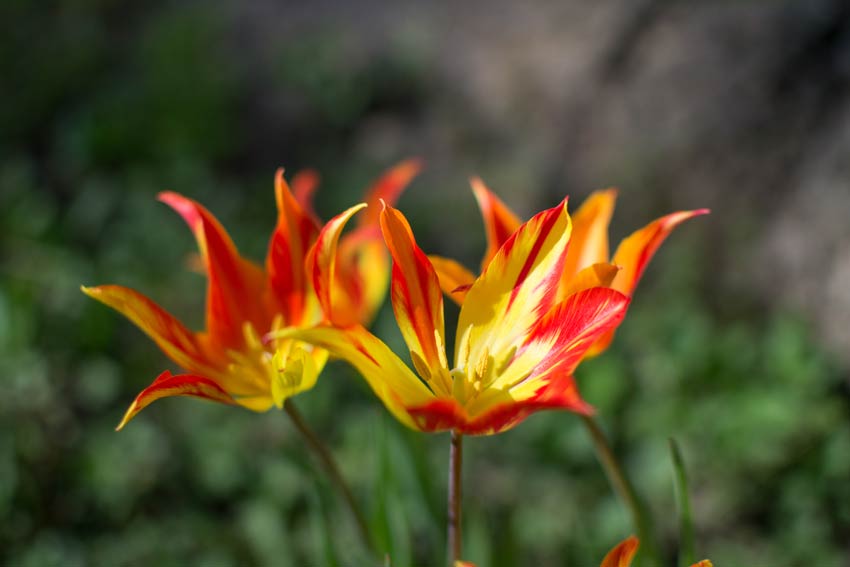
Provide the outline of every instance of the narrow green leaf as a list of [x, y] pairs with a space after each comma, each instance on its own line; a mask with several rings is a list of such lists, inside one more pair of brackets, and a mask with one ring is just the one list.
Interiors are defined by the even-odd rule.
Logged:
[[687, 474], [681, 452], [675, 440], [670, 437], [669, 445], [674, 472], [674, 485], [679, 517], [680, 544], [679, 549], [679, 566], [684, 567], [691, 565], [695, 562], [695, 540], [689, 495]]

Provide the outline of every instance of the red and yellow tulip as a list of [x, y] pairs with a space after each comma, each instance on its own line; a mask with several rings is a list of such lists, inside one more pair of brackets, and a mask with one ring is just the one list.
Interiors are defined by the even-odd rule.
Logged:
[[[617, 193], [615, 189], [607, 189], [592, 193], [572, 217], [573, 224], [572, 237], [561, 270], [560, 285], [564, 295], [576, 287], [582, 287], [587, 279], [596, 280], [605, 286], [631, 296], [651, 258], [672, 230], [687, 219], [708, 213], [707, 209], [677, 212], [659, 218], [629, 236], [621, 242], [613, 257], [609, 260], [608, 226], [613, 212]], [[488, 245], [480, 266], [483, 272], [504, 243], [521, 224], [520, 220], [479, 178], [472, 178], [471, 185], [483, 216]], [[430, 259], [437, 271], [442, 289], [451, 298], [459, 304], [463, 303], [469, 289], [476, 277], [470, 270], [454, 260], [432, 255]], [[588, 356], [599, 354], [608, 347], [613, 337], [613, 330], [600, 337], [588, 352]]]
[[[263, 268], [242, 257], [225, 230], [210, 212], [197, 202], [170, 191], [159, 195], [159, 199], [180, 213], [197, 239], [204, 274], [208, 277], [205, 331], [193, 332], [146, 296], [118, 284], [81, 288], [90, 296], [121, 312], [146, 333], [170, 359], [189, 373], [175, 375], [166, 370], [136, 397], [118, 426], [119, 430], [148, 404], [163, 397], [185, 395], [266, 412], [273, 404], [281, 407], [285, 399], [313, 387], [326, 361], [327, 351], [289, 339], [262, 340], [269, 332], [286, 327], [312, 326], [325, 319], [304, 264], [321, 230], [310, 202], [318, 178], [312, 173], [296, 175], [290, 189], [280, 169], [274, 182], [278, 216]], [[363, 215], [358, 227], [340, 240], [334, 267], [332, 308], [339, 323], [368, 323], [381, 304], [388, 284], [389, 260], [380, 237], [377, 214]], [[381, 201], [393, 202], [419, 169], [417, 161], [406, 161], [387, 172], [369, 192], [366, 200], [376, 208]], [[361, 205], [342, 214], [347, 220]]]
[[[446, 352], [442, 293], [435, 266], [417, 245], [408, 222], [400, 212], [385, 203], [379, 224], [393, 260], [391, 300], [415, 370], [411, 370], [387, 345], [358, 324], [340, 325], [332, 321], [312, 328], [287, 329], [274, 336], [298, 339], [321, 347], [355, 367], [395, 417], [412, 428], [424, 431], [453, 430], [461, 434], [492, 434], [509, 429], [537, 410], [564, 409], [587, 414], [593, 410], [579, 396], [572, 373], [588, 349], [621, 322], [630, 298], [606, 285], [614, 267], [604, 263], [567, 287], [560, 284], [573, 228], [565, 201], [552, 209], [544, 210], [506, 236], [484, 268], [482, 275], [468, 285], [459, 317], [454, 362], [450, 367]], [[315, 287], [320, 290], [330, 278], [339, 227], [328, 227], [311, 261]], [[322, 292], [318, 297], [326, 312], [334, 308]]]

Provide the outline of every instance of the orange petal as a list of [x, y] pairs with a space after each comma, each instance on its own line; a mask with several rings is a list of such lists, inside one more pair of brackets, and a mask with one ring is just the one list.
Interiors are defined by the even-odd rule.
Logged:
[[327, 320], [341, 326], [345, 326], [359, 322], [351, 319], [349, 304], [348, 292], [345, 282], [340, 282], [339, 271], [339, 255], [337, 251], [340, 235], [348, 221], [355, 213], [366, 207], [366, 204], [359, 204], [348, 209], [330, 220], [321, 230], [308, 256], [307, 263], [317, 297]]
[[296, 201], [304, 212], [312, 219], [317, 226], [320, 225], [319, 218], [314, 209], [313, 202], [313, 196], [319, 184], [319, 176], [316, 170], [308, 169], [297, 172], [293, 177], [290, 184], [292, 192]]
[[697, 563], [692, 565], [691, 567], [713, 567], [713, 563], [710, 560], [706, 559], [702, 560]]
[[504, 243], [521, 225], [521, 220], [494, 194], [489, 190], [481, 179], [477, 177], [473, 177], [470, 182], [483, 216], [488, 244], [481, 266], [482, 273]]
[[621, 242], [611, 262], [622, 267], [613, 282], [612, 287], [628, 295], [632, 294], [646, 267], [658, 248], [674, 228], [686, 220], [709, 212], [708, 208], [699, 210], [678, 212], [659, 218], [643, 228], [635, 232]]
[[365, 199], [369, 206], [368, 210], [359, 220], [359, 226], [379, 225], [382, 201], [390, 206], [394, 205], [402, 192], [422, 168], [422, 161], [414, 158], [403, 161], [384, 173], [373, 185], [367, 194]]
[[261, 299], [265, 296], [265, 279], [263, 271], [257, 266], [241, 257], [229, 236], [216, 219], [201, 205], [176, 193], [164, 192], [159, 195], [159, 199], [170, 206], [182, 216], [195, 235], [209, 280], [207, 296], [207, 327], [213, 341], [221, 348], [240, 348], [243, 343], [242, 327], [245, 321], [249, 321], [257, 328], [269, 328], [271, 315]]
[[269, 284], [277, 307], [283, 315], [285, 324], [300, 324], [303, 320], [310, 292], [310, 288], [304, 264], [306, 256], [318, 233], [318, 229], [310, 215], [305, 212], [293, 196], [283, 174], [283, 170], [279, 169], [276, 174], [275, 189], [278, 212], [277, 225], [272, 235], [266, 260]]
[[193, 372], [214, 373], [218, 363], [209, 359], [208, 355], [197, 335], [186, 328], [183, 324], [144, 295], [126, 287], [114, 285], [106, 285], [94, 287], [81, 287], [82, 291], [91, 297], [120, 312], [129, 319], [152, 339], [168, 357], [180, 366]]
[[275, 333], [278, 338], [290, 338], [305, 342], [327, 350], [333, 356], [344, 360], [354, 367], [365, 379], [377, 396], [397, 419], [408, 427], [418, 429], [407, 408], [424, 405], [434, 399], [434, 394], [422, 382], [392, 351], [389, 347], [360, 325], [355, 325], [344, 329], [328, 325], [321, 325], [308, 328], [287, 328]]
[[637, 537], [631, 536], [619, 544], [608, 553], [603, 560], [600, 567], [630, 567], [631, 563], [639, 545]]
[[151, 385], [140, 393], [129, 407], [116, 430], [120, 430], [138, 413], [153, 402], [163, 397], [178, 396], [189, 396], [198, 397], [231, 405], [236, 403], [232, 397], [219, 385], [214, 381], [205, 377], [188, 374], [172, 375], [168, 370], [158, 376]]
[[466, 353], [465, 357], [474, 363], [481, 358], [485, 349], [492, 353], [508, 352], [512, 347], [517, 347], [537, 321], [547, 313], [555, 302], [563, 262], [572, 229], [565, 201], [556, 207], [543, 211], [524, 224], [509, 238], [469, 290], [460, 311], [458, 329], [461, 335], [456, 342], [456, 366], [465, 367], [466, 361], [458, 360], [457, 353]]
[[396, 319], [419, 372], [439, 377], [439, 381], [450, 391], [452, 386], [448, 382], [448, 365], [445, 354], [443, 300], [436, 272], [424, 253], [417, 245], [407, 220], [400, 212], [387, 205], [381, 213], [381, 229], [393, 260], [392, 279], [392, 302]]
[[578, 292], [595, 287], [610, 287], [620, 268], [612, 264], [601, 262], [589, 266], [581, 270], [572, 278], [568, 280], [561, 279], [561, 287], [559, 291], [559, 298], [566, 298]]
[[441, 288], [446, 295], [458, 304], [462, 304], [469, 288], [475, 280], [476, 276], [469, 270], [458, 262], [454, 260], [435, 255], [429, 255], [428, 258], [434, 267], [438, 276]]
[[571, 243], [564, 265], [563, 275], [564, 281], [568, 281], [584, 268], [590, 265], [609, 261], [608, 228], [616, 200], [617, 192], [615, 188], [593, 192], [572, 216], [573, 228]]

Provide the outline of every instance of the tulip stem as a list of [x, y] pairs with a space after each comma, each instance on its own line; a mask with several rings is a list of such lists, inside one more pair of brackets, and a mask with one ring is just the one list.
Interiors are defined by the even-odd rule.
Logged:
[[284, 409], [310, 448], [321, 463], [333, 483], [340, 492], [356, 522], [362, 540], [370, 550], [376, 551], [364, 517], [348, 485], [344, 479], [332, 454], [325, 444], [307, 424], [303, 417], [290, 398], [284, 401]]
[[447, 542], [449, 565], [451, 566], [461, 558], [462, 542], [462, 528], [461, 524], [462, 502], [462, 434], [456, 431], [451, 431], [448, 483], [448, 503]]
[[590, 435], [593, 442], [596, 454], [612, 486], [620, 499], [629, 510], [643, 548], [643, 552], [646, 556], [651, 558], [650, 565], [660, 564], [654, 542], [650, 526], [643, 505], [627, 475], [614, 454], [603, 430], [592, 416], [580, 416]]

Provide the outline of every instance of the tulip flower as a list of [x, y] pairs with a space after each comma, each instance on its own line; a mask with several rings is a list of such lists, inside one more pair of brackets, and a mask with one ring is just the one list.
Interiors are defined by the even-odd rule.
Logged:
[[[90, 296], [119, 311], [146, 333], [173, 362], [188, 372], [177, 376], [165, 371], [135, 398], [117, 428], [121, 428], [152, 401], [169, 396], [192, 396], [227, 404], [236, 404], [261, 413], [274, 405], [281, 407], [286, 399], [313, 387], [327, 359], [327, 351], [292, 340], [262, 341], [265, 335], [279, 328], [311, 326], [323, 321], [323, 313], [305, 268], [305, 261], [321, 229], [309, 202], [317, 181], [314, 173], [296, 175], [290, 189], [280, 169], [275, 177], [277, 224], [272, 234], [264, 268], [242, 257], [223, 227], [210, 212], [197, 202], [172, 192], [161, 193], [158, 198], [181, 215], [194, 234], [199, 247], [203, 271], [207, 275], [206, 330], [195, 333], [143, 294], [123, 286], [111, 285], [81, 288]], [[358, 228], [341, 238], [335, 267], [333, 308], [340, 323], [369, 323], [382, 301], [388, 284], [389, 260], [380, 237], [377, 214], [363, 216]], [[417, 161], [406, 161], [388, 171], [367, 194], [368, 203], [393, 202], [419, 169]]]
[[[459, 317], [454, 362], [450, 366], [446, 352], [442, 293], [435, 268], [417, 244], [406, 217], [387, 203], [380, 215], [380, 227], [393, 260], [391, 298], [394, 311], [414, 366], [411, 370], [389, 347], [359, 324], [340, 325], [330, 322], [311, 328], [286, 329], [271, 336], [300, 340], [320, 347], [356, 367], [392, 414], [408, 427], [427, 432], [448, 430], [465, 435], [495, 434], [513, 427], [536, 410], [561, 409], [590, 414], [593, 409], [580, 398], [572, 374], [589, 347], [620, 323], [630, 299], [624, 294], [604, 286], [602, 279], [614, 268], [604, 265], [569, 290], [559, 285], [571, 235], [571, 223], [566, 202], [538, 214], [508, 237], [468, 290]], [[333, 262], [334, 235], [329, 231], [323, 253], [314, 254], [312, 267], [316, 290], [325, 288]], [[319, 292], [320, 302], [327, 312], [334, 308], [327, 296]]]
[[[614, 188], [593, 192], [572, 217], [573, 225], [572, 238], [562, 267], [560, 286], [568, 290], [586, 277], [598, 277], [602, 284], [626, 295], [631, 296], [650, 260], [671, 231], [684, 221], [696, 216], [708, 213], [707, 209], [677, 212], [659, 218], [632, 234], [621, 242], [609, 263], [608, 227], [613, 211], [617, 193]], [[520, 219], [478, 178], [472, 178], [471, 185], [483, 216], [488, 246], [481, 263], [481, 271], [485, 270], [502, 245], [521, 224]], [[444, 292], [460, 305], [476, 277], [472, 272], [455, 260], [433, 255], [429, 257], [436, 269]], [[596, 355], [607, 349], [613, 337], [613, 330], [601, 336], [587, 352], [587, 356]]]

